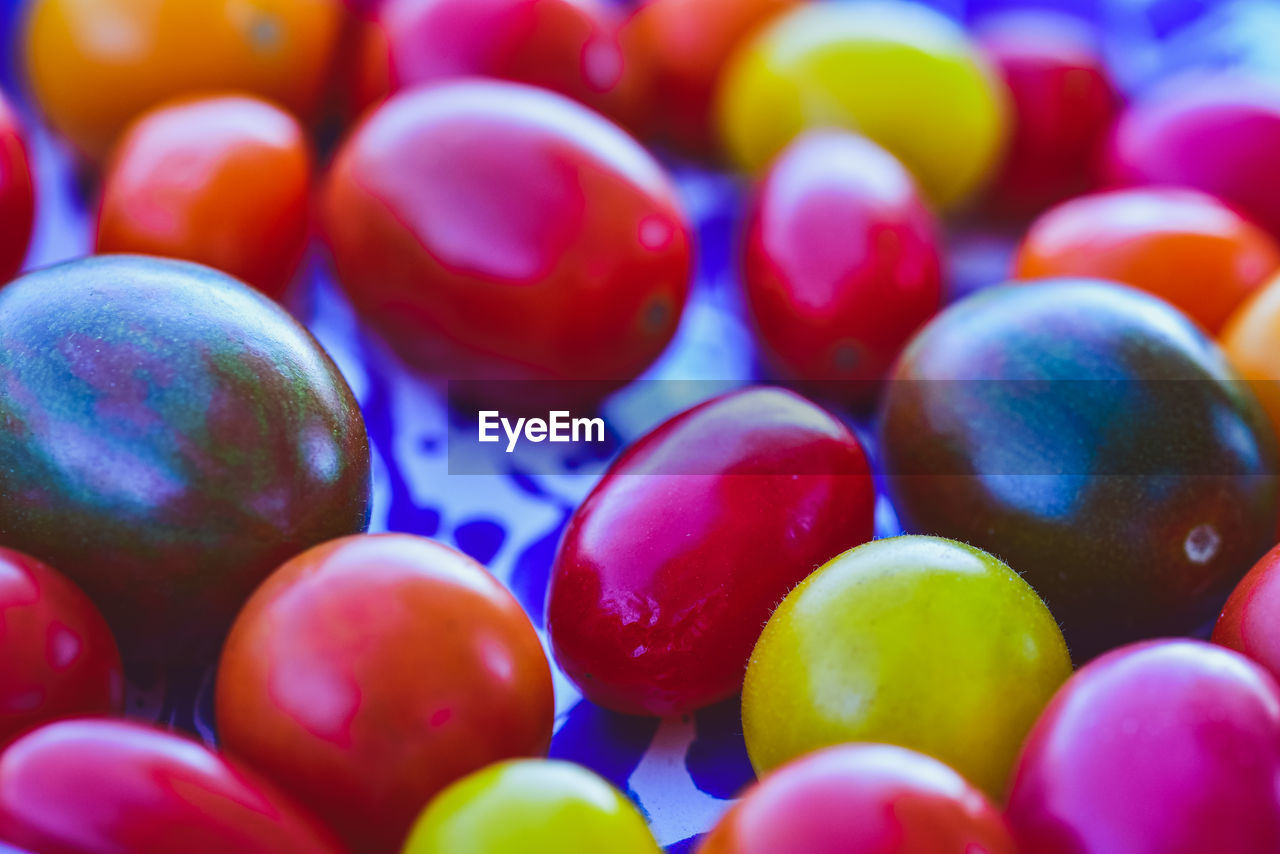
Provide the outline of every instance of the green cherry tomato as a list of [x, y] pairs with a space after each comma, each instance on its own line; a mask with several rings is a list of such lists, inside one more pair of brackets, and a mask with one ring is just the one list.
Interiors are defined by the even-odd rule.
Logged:
[[615, 854], [661, 854], [642, 816], [630, 801], [597, 774], [571, 763], [549, 760], [512, 760], [491, 765], [456, 782], [436, 797], [418, 819], [403, 850], [403, 854], [548, 854], [605, 851]]
[[784, 599], [766, 626], [748, 665], [743, 701], [743, 726], [752, 765], [762, 774], [798, 756], [829, 745], [857, 741], [895, 744], [935, 756], [995, 797], [1000, 797], [1022, 741], [1048, 699], [1072, 671], [1069, 656], [1057, 623], [1029, 585], [1004, 563], [974, 547], [935, 537], [908, 536], [871, 542], [843, 553], [822, 566]]

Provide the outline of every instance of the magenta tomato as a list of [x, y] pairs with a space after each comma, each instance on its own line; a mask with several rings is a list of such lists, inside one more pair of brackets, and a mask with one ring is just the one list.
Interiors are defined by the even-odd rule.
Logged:
[[978, 789], [940, 761], [901, 747], [879, 744], [846, 744], [817, 751], [777, 769], [752, 788], [721, 820], [703, 842], [697, 854], [922, 854], [926, 852], [967, 852], [971, 854], [1014, 854], [1016, 848], [1000, 813]]
[[460, 552], [426, 539], [405, 535], [347, 537], [314, 548], [286, 563], [253, 595], [233, 626], [219, 665], [216, 694], [217, 727], [225, 750], [262, 771], [331, 823], [357, 852], [397, 852], [415, 817], [436, 792], [461, 777], [497, 760], [546, 753], [554, 720], [551, 673], [536, 632], [516, 601], [482, 566]]
[[548, 629], [559, 665], [591, 701], [622, 712], [655, 715], [678, 714], [728, 697], [740, 690], [748, 656], [774, 606], [796, 584], [831, 557], [870, 538], [873, 528], [874, 492], [864, 451], [855, 436], [840, 422], [800, 396], [779, 389], [753, 388], [727, 394], [679, 414], [630, 446], [612, 466], [571, 519], [553, 566], [548, 603]]
[[1244, 213], [1274, 236], [1280, 238], [1280, 159], [1280, 83], [1234, 72], [1189, 79], [1171, 80], [1128, 109], [1117, 123], [1109, 143], [1107, 166], [1110, 179], [1121, 184], [1159, 184], [1187, 186], [1215, 195]]
[[327, 829], [252, 772], [222, 758], [196, 741], [136, 723], [99, 719], [72, 719], [46, 725], [18, 739], [0, 755], [0, 838], [45, 854], [231, 854], [341, 854], [345, 850]]
[[1075, 17], [1042, 11], [1023, 11], [992, 16], [980, 28], [979, 45], [1009, 87], [1014, 115], [1013, 133], [1002, 165], [988, 190], [987, 203], [994, 212], [1017, 217], [1033, 215], [1049, 206], [1092, 188], [1097, 182], [1097, 162], [1121, 101], [1096, 43], [1096, 34]]
[[124, 686], [121, 659], [114, 639], [102, 615], [79, 589], [48, 565], [26, 555], [0, 547], [0, 683], [0, 743], [33, 725], [63, 716], [118, 712], [122, 707]]
[[1215, 626], [1212, 637], [1213, 642], [1242, 653], [1263, 666], [1280, 681], [1280, 545], [1265, 554], [1236, 587], [1229, 598]]
[[1031, 732], [1015, 773], [1007, 814], [1022, 851], [1040, 854], [1247, 854], [1280, 850], [1280, 692], [1268, 673], [1239, 654], [1196, 640], [1145, 642], [1118, 649], [1090, 663], [1064, 685]]
[[841, 131], [815, 131], [799, 137], [778, 157], [763, 182], [751, 211], [744, 255], [743, 278], [750, 311], [765, 356], [775, 371], [786, 378], [812, 382], [834, 396], [865, 399], [890, 367], [910, 335], [938, 311], [943, 297], [937, 224], [922, 199], [914, 179], [897, 159], [870, 140]]
[[457, 379], [599, 380], [618, 385], [638, 375], [662, 351], [676, 329], [689, 287], [691, 236], [671, 182], [656, 161], [625, 133], [574, 102], [541, 89], [496, 81], [469, 81], [424, 88], [392, 97], [356, 130], [337, 156], [325, 192], [323, 218], [339, 277], [358, 309], [407, 360], [421, 368]]
[[27, 149], [17, 115], [0, 91], [0, 285], [12, 278], [20, 269], [26, 254], [33, 226], [34, 210], [34, 191]]

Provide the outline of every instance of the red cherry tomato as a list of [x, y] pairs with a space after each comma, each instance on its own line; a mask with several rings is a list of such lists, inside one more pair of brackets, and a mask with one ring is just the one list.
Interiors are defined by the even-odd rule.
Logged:
[[901, 747], [877, 744], [847, 744], [818, 751], [779, 768], [754, 787], [723, 817], [701, 845], [697, 854], [915, 854], [919, 852], [969, 852], [985, 854], [1014, 854], [1015, 847], [1001, 815], [978, 789], [940, 761]]
[[824, 383], [833, 395], [866, 398], [874, 383], [882, 378], [911, 334], [939, 310], [943, 298], [937, 224], [922, 200], [915, 181], [897, 159], [869, 140], [841, 131], [815, 131], [798, 138], [779, 156], [764, 181], [750, 215], [743, 270], [748, 305], [767, 360], [783, 377]]
[[143, 725], [121, 721], [82, 719], [51, 723], [20, 738], [0, 755], [0, 837], [44, 854], [230, 854], [341, 854], [345, 850], [327, 830], [256, 775], [229, 762], [195, 741]]
[[494, 77], [544, 87], [577, 100], [616, 119], [626, 121], [635, 110], [638, 81], [625, 66], [617, 35], [619, 20], [606, 0], [386, 0], [377, 10], [373, 27], [366, 28], [360, 49], [359, 101], [366, 106], [405, 88], [449, 78], [476, 76]]
[[1168, 184], [1192, 187], [1217, 196], [1236, 207], [1280, 240], [1280, 163], [1280, 84], [1238, 73], [1225, 73], [1193, 80], [1174, 80], [1130, 108], [1119, 120], [1109, 143], [1109, 178], [1122, 184]]
[[691, 237], [671, 183], [659, 165], [632, 139], [581, 106], [542, 89], [501, 82], [466, 81], [402, 93], [373, 113], [346, 143], [335, 161], [324, 199], [325, 226], [339, 276], [355, 304], [411, 363], [455, 378], [607, 380], [620, 385], [638, 374], [659, 354], [674, 333], [689, 289]]
[[1015, 119], [1013, 134], [1002, 166], [988, 192], [987, 203], [993, 212], [1018, 217], [1031, 215], [1094, 186], [1103, 146], [1121, 101], [1097, 47], [1095, 34], [1081, 21], [1066, 15], [1025, 11], [999, 15], [986, 20], [980, 30], [979, 45], [1009, 87]]
[[1263, 666], [1280, 681], [1280, 545], [1263, 556], [1235, 588], [1215, 626], [1212, 637], [1213, 642], [1242, 653]]
[[198, 262], [230, 273], [276, 299], [283, 295], [301, 261], [307, 240], [311, 174], [310, 153], [304, 132], [292, 116], [267, 102], [247, 95], [196, 99], [162, 106], [144, 115], [125, 132], [104, 177], [97, 229], [97, 252], [159, 255]]
[[1246, 854], [1280, 850], [1280, 804], [1276, 786], [1280, 775], [1280, 694], [1272, 677], [1239, 654], [1195, 640], [1147, 642], [1121, 648], [1093, 661], [1069, 680], [1052, 701], [1026, 741], [1012, 787], [1007, 815], [1022, 851], [1037, 854], [1160, 854], [1203, 852]]
[[27, 150], [17, 116], [1, 91], [0, 93], [0, 285], [8, 281], [20, 270], [28, 248], [34, 219], [34, 192]]
[[646, 84], [641, 125], [645, 132], [694, 156], [711, 157], [719, 147], [712, 113], [718, 76], [737, 46], [776, 16], [804, 0], [648, 0], [640, 5], [624, 25], [620, 36], [627, 61], [636, 65]]
[[559, 665], [591, 701], [622, 712], [661, 715], [682, 713], [730, 696], [740, 690], [748, 656], [773, 608], [797, 582], [829, 558], [872, 537], [874, 493], [864, 450], [843, 424], [800, 396], [779, 389], [757, 388], [731, 393], [679, 414], [627, 448], [573, 516], [555, 559], [549, 591], [547, 626]]
[[44, 563], [20, 553], [0, 547], [0, 677], [0, 743], [35, 724], [68, 715], [118, 712], [122, 707], [124, 686], [120, 654], [104, 618], [77, 587]]
[[552, 733], [553, 703], [550, 670], [535, 630], [512, 596], [475, 561], [443, 545], [410, 535], [351, 536], [312, 549], [285, 564], [255, 593], [235, 623], [223, 652], [217, 680], [216, 705], [218, 731], [226, 750], [264, 772], [330, 822], [358, 852], [395, 852], [419, 812], [438, 789], [496, 760], [545, 753]]
[[1077, 197], [1050, 210], [1033, 222], [1015, 258], [1015, 275], [1022, 280], [1067, 277], [1101, 278], [1128, 284], [1165, 299], [1199, 322], [1208, 331], [1217, 333], [1237, 306], [1280, 267], [1280, 248], [1268, 234], [1213, 197], [1192, 190], [1163, 188], [1132, 188]]

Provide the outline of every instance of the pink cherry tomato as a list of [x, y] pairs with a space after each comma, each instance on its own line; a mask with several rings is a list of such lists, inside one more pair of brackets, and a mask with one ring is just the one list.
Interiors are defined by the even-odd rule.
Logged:
[[1263, 556], [1235, 588], [1215, 626], [1212, 637], [1213, 642], [1242, 653], [1263, 666], [1280, 681], [1280, 545]]
[[941, 308], [942, 286], [937, 223], [924, 203], [914, 180], [898, 160], [870, 140], [841, 131], [814, 131], [800, 137], [782, 152], [765, 178], [751, 211], [745, 249], [743, 276], [750, 312], [767, 361], [785, 378], [820, 383], [823, 390], [837, 397], [866, 399], [893, 362], [909, 336]]
[[107, 623], [88, 598], [68, 580], [44, 563], [20, 553], [0, 547], [0, 744], [32, 726], [62, 716], [119, 712], [122, 706], [124, 685], [120, 655]]
[[1216, 195], [1280, 239], [1280, 156], [1280, 84], [1236, 72], [1192, 79], [1174, 79], [1126, 111], [1117, 124], [1109, 144], [1108, 170], [1111, 180], [1125, 184], [1168, 184], [1192, 187]]
[[879, 744], [849, 744], [824, 749], [789, 763], [768, 775], [724, 816], [698, 849], [698, 854], [923, 854], [930, 851], [963, 854], [1014, 854], [1015, 846], [1001, 815], [978, 789], [940, 761], [904, 748]]
[[0, 285], [8, 281], [20, 270], [28, 249], [34, 218], [34, 192], [27, 149], [17, 115], [0, 91]]
[[1031, 732], [1015, 773], [1007, 814], [1022, 851], [1040, 854], [1239, 854], [1280, 851], [1280, 692], [1268, 672], [1237, 653], [1196, 640], [1145, 642], [1118, 649], [1091, 662], [1064, 685]]
[[989, 188], [987, 202], [992, 212], [1017, 217], [1028, 216], [1095, 186], [1098, 160], [1121, 100], [1097, 47], [1095, 34], [1082, 22], [1070, 16], [1041, 11], [998, 14], [984, 21], [979, 31], [979, 45], [1005, 81], [1012, 98], [1014, 129], [1003, 165]]
[[773, 608], [791, 588], [827, 559], [872, 537], [874, 493], [864, 450], [844, 424], [798, 395], [778, 389], [754, 388], [727, 394], [683, 412], [637, 441], [623, 453], [573, 516], [554, 562], [548, 600], [548, 629], [559, 664], [590, 700], [613, 709], [635, 714], [678, 714], [729, 697], [741, 689], [747, 658]]
[[22, 737], [0, 754], [0, 838], [45, 854], [254, 854], [342, 854], [345, 850], [329, 831], [253, 773], [230, 762], [193, 740], [136, 723], [98, 719], [75, 719], [49, 724]]

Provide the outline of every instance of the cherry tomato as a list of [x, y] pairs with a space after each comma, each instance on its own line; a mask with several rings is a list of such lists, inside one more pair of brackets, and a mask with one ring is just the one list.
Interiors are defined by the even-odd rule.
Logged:
[[982, 793], [941, 762], [915, 752], [884, 744], [848, 744], [820, 750], [777, 769], [750, 790], [720, 821], [698, 849], [698, 854], [911, 854], [923, 852], [969, 852], [976, 854], [1014, 854], [1015, 848], [1002, 817]]
[[513, 760], [489, 766], [456, 782], [436, 797], [416, 822], [402, 854], [515, 854], [565, 854], [569, 852], [609, 852], [613, 854], [662, 854], [641, 814], [626, 797], [593, 772], [571, 763], [545, 760]]
[[625, 66], [617, 32], [620, 23], [613, 7], [605, 0], [386, 0], [378, 10], [374, 26], [366, 29], [361, 49], [361, 102], [367, 105], [405, 88], [449, 78], [476, 76], [494, 77], [544, 87], [575, 99], [618, 120], [628, 120], [636, 108], [639, 81]]
[[1128, 184], [1171, 184], [1196, 188], [1222, 198], [1280, 239], [1280, 195], [1273, 189], [1280, 185], [1280, 159], [1274, 155], [1280, 147], [1280, 84], [1235, 73], [1222, 73], [1205, 78], [1173, 80], [1130, 108], [1118, 121], [1109, 145], [1109, 175], [1112, 180]]
[[29, 273], [0, 290], [0, 457], [0, 542], [46, 561], [81, 587], [105, 614], [129, 663], [154, 667], [189, 662], [215, 641], [255, 586], [284, 559], [318, 542], [364, 529], [369, 514], [370, 466], [368, 444], [358, 406], [337, 368], [305, 329], [277, 304], [227, 275], [186, 262], [130, 256], [98, 256]]
[[627, 60], [641, 67], [646, 86], [642, 124], [645, 133], [688, 154], [709, 159], [719, 151], [712, 111], [715, 91], [721, 71], [737, 47], [771, 19], [805, 0], [649, 0], [640, 4], [624, 25], [620, 37]]
[[749, 216], [743, 274], [749, 309], [767, 360], [783, 377], [823, 383], [834, 396], [863, 398], [886, 373], [908, 338], [942, 306], [942, 286], [937, 223], [921, 200], [914, 180], [895, 158], [870, 141], [841, 131], [812, 131], [797, 138], [778, 158], [763, 182]]
[[663, 349], [676, 329], [689, 287], [691, 236], [670, 181], [650, 155], [625, 134], [579, 105], [545, 90], [502, 82], [469, 81], [424, 88], [396, 96], [372, 114], [344, 145], [333, 166], [324, 200], [325, 224], [339, 276], [357, 307], [412, 364], [456, 378], [600, 380], [620, 385], [639, 374]]
[[120, 655], [104, 619], [83, 593], [48, 565], [23, 554], [0, 547], [0, 669], [0, 744], [35, 724], [70, 715], [119, 712], [122, 708], [124, 684]]
[[977, 188], [997, 164], [1007, 134], [1006, 91], [958, 26], [928, 7], [892, 0], [870, 3], [807, 3], [776, 19], [755, 38], [738, 49], [721, 77], [717, 110], [720, 135], [730, 155], [742, 168], [758, 171], [799, 132], [815, 126], [836, 126], [858, 131], [888, 149], [914, 173], [930, 200], [943, 207], [955, 206]]
[[746, 658], [772, 608], [791, 587], [829, 557], [872, 537], [874, 492], [864, 451], [855, 436], [837, 420], [793, 392], [756, 387], [731, 393], [682, 412], [637, 441], [614, 463], [570, 521], [554, 563], [549, 589], [547, 626], [559, 665], [592, 702], [630, 714], [676, 715], [734, 695], [740, 689]]
[[885, 391], [880, 428], [880, 448], [890, 494], [905, 530], [949, 536], [995, 553], [1025, 575], [1051, 608], [1078, 663], [1130, 640], [1191, 632], [1212, 620], [1235, 582], [1273, 542], [1277, 516], [1277, 445], [1260, 407], [1204, 332], [1166, 302], [1131, 288], [1087, 280], [1061, 280], [1028, 286], [992, 287], [951, 306], [924, 328], [907, 348]]
[[28, 249], [34, 218], [34, 191], [27, 150], [17, 115], [0, 91], [0, 285], [8, 281], [21, 267]]
[[306, 117], [313, 111], [324, 86], [343, 17], [343, 3], [334, 0], [99, 0], [87, 5], [79, 0], [33, 0], [26, 22], [27, 69], [33, 93], [53, 127], [92, 160], [101, 160], [130, 121], [155, 105], [180, 95], [212, 91], [242, 91], [267, 97]]
[[1266, 233], [1209, 195], [1185, 189], [1140, 188], [1100, 193], [1076, 198], [1048, 211], [1032, 224], [1015, 258], [1015, 277], [1024, 280], [1076, 276], [1107, 279], [1131, 285], [1160, 297], [1183, 310], [1207, 330], [1216, 334], [1236, 307], [1280, 267], [1280, 248]]
[[97, 252], [105, 253], [128, 252], [179, 258], [203, 263], [234, 275], [274, 298], [280, 298], [298, 270], [307, 241], [311, 166], [309, 148], [303, 130], [289, 114], [258, 98], [224, 95], [162, 106], [142, 116], [125, 132], [104, 177], [97, 227]]
[[1250, 384], [1258, 399], [1266, 410], [1276, 433], [1280, 436], [1280, 351], [1275, 347], [1280, 334], [1280, 274], [1257, 289], [1254, 294], [1240, 305], [1224, 326], [1220, 340], [1231, 363]]
[[53, 722], [22, 737], [0, 754], [0, 837], [44, 854], [173, 854], [176, 845], [185, 854], [341, 854], [345, 850], [330, 832], [255, 774], [225, 760], [195, 741], [143, 725], [121, 721], [87, 719]]
[[1114, 651], [1081, 670], [1060, 691], [1033, 730], [1024, 749], [1012, 787], [1007, 815], [1022, 850], [1039, 854], [1166, 854], [1200, 852], [1243, 854], [1280, 850], [1280, 802], [1275, 793], [1280, 774], [1280, 694], [1268, 673], [1234, 652], [1197, 641], [1176, 640], [1139, 644]]
[[1017, 217], [1028, 216], [1091, 188], [1096, 184], [1099, 158], [1121, 101], [1097, 46], [1096, 34], [1080, 20], [1063, 14], [1024, 11], [997, 15], [983, 21], [978, 42], [987, 59], [996, 67], [1009, 90], [1013, 111], [1013, 132], [1004, 160], [984, 200], [992, 212]]
[[513, 597], [474, 560], [434, 541], [406, 535], [348, 537], [312, 549], [285, 563], [253, 596], [236, 621], [224, 649], [217, 678], [216, 718], [224, 749], [267, 774], [332, 824], [357, 852], [397, 851], [417, 814], [435, 793], [464, 775], [497, 760], [546, 752], [554, 716], [551, 674], [537, 634]]
[[1214, 628], [1212, 638], [1213, 642], [1244, 654], [1267, 669], [1275, 677], [1280, 680], [1280, 578], [1280, 545], [1263, 556], [1240, 582], [1232, 593]]
[[885, 742], [917, 750], [944, 761], [994, 797], [1000, 797], [1022, 740], [1045, 704], [1072, 669], [1067, 649], [1052, 615], [1025, 581], [1005, 564], [974, 547], [935, 537], [908, 536], [874, 541], [833, 558], [786, 596], [768, 621], [750, 658], [743, 695], [742, 716], [747, 749], [756, 772], [763, 773], [817, 748], [849, 741]]

